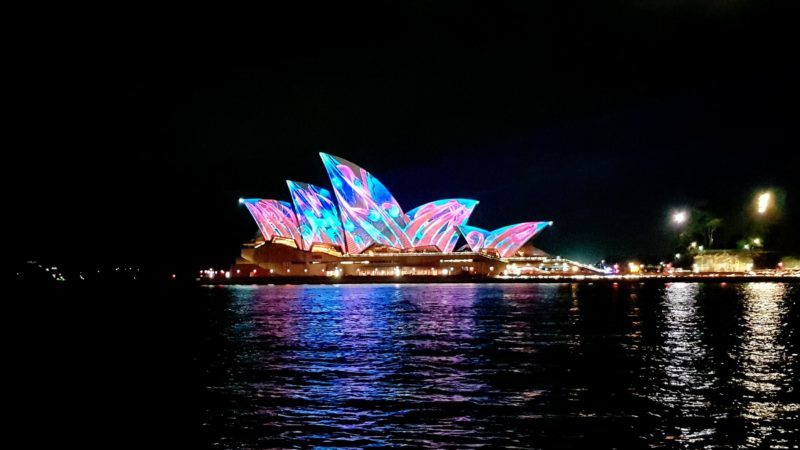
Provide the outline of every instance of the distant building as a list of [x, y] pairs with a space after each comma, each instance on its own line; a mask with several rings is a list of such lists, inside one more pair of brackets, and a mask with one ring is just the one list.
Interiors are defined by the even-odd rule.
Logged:
[[751, 253], [734, 250], [705, 250], [694, 257], [693, 271], [700, 273], [714, 272], [719, 273], [742, 273], [752, 271], [754, 267], [754, 259]]
[[781, 266], [781, 269], [795, 271], [800, 271], [800, 258], [794, 257], [783, 257], [780, 262]]

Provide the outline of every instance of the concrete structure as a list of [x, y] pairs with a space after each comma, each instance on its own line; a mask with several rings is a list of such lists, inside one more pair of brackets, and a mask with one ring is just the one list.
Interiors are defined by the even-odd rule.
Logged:
[[599, 273], [598, 269], [558, 257], [552, 257], [536, 249], [537, 254], [510, 258], [503, 258], [491, 253], [466, 251], [444, 253], [436, 251], [400, 251], [384, 246], [374, 246], [358, 254], [342, 254], [332, 247], [315, 245], [311, 251], [306, 251], [281, 243], [257, 241], [245, 244], [237, 261], [230, 271], [230, 278], [314, 277], [325, 277], [428, 278], [432, 277], [483, 278], [565, 274], [570, 275]]
[[502, 274], [506, 266], [505, 262], [495, 256], [472, 252], [457, 252], [451, 253], [433, 252], [402, 252], [383, 247], [371, 248], [357, 255], [342, 254], [330, 248], [317, 247], [312, 251], [306, 251], [275, 243], [249, 243], [244, 246], [241, 256], [231, 271], [233, 277], [276, 277], [281, 276], [302, 277], [401, 276], [487, 276]]

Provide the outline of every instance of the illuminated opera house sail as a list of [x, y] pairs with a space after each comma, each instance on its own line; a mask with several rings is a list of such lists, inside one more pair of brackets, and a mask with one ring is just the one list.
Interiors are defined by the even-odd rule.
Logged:
[[[525, 222], [489, 231], [466, 224], [479, 201], [471, 199], [453, 198], [435, 200], [405, 211], [386, 186], [368, 171], [345, 159], [324, 153], [320, 153], [332, 189], [295, 181], [287, 181], [291, 202], [253, 198], [240, 199], [254, 219], [260, 232], [260, 244], [254, 243], [247, 254], [243, 249], [244, 262], [270, 269], [269, 273], [290, 272], [292, 267], [310, 275], [318, 275], [343, 270], [340, 265], [375, 264], [369, 270], [377, 271], [378, 261], [364, 260], [364, 256], [385, 255], [404, 255], [401, 268], [400, 260], [392, 259], [393, 271], [401, 271], [409, 265], [418, 264], [420, 272], [413, 266], [412, 273], [444, 270], [436, 267], [442, 262], [463, 262], [469, 259], [456, 257], [468, 254], [487, 258], [486, 270], [493, 268], [491, 260], [519, 256], [523, 246], [552, 222]], [[270, 256], [257, 256], [255, 250], [270, 243]], [[461, 236], [467, 242], [462, 251], [454, 251]], [[356, 262], [347, 259], [362, 258]]]

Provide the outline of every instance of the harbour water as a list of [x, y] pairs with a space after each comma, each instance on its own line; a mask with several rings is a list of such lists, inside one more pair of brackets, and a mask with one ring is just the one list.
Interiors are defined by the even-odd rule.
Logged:
[[207, 447], [224, 448], [407, 446], [437, 448], [497, 447], [518, 448], [796, 448], [800, 439], [800, 285], [787, 283], [698, 283], [593, 285], [588, 284], [485, 284], [294, 286], [216, 286], [195, 290], [185, 319], [193, 331], [185, 340], [190, 357], [188, 390], [197, 422], [194, 437]]

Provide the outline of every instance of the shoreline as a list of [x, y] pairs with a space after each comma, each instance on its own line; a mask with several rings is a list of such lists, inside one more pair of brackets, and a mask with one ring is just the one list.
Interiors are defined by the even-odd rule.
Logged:
[[295, 285], [299, 284], [314, 285], [369, 284], [443, 284], [447, 283], [470, 284], [509, 284], [530, 283], [534, 284], [571, 283], [589, 284], [598, 283], [608, 284], [621, 283], [646, 283], [663, 284], [679, 282], [726, 283], [774, 282], [800, 282], [800, 275], [749, 275], [716, 274], [712, 275], [688, 275], [676, 276], [650, 275], [636, 276], [588, 276], [584, 275], [570, 276], [505, 277], [418, 276], [406, 276], [398, 277], [392, 276], [318, 277], [270, 277], [197, 279], [198, 284], [211, 286], [216, 285]]

